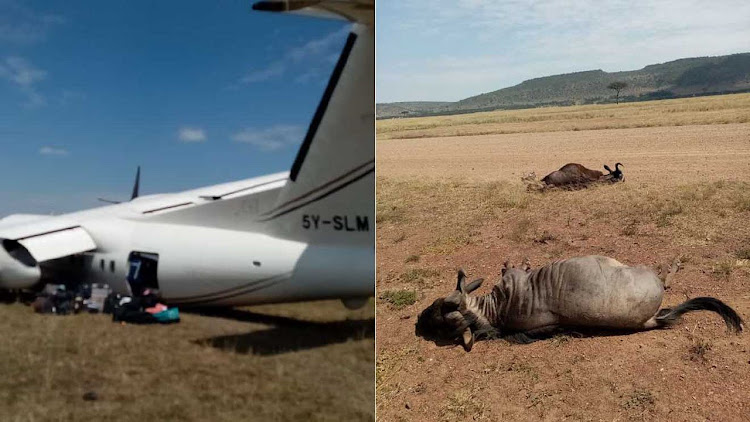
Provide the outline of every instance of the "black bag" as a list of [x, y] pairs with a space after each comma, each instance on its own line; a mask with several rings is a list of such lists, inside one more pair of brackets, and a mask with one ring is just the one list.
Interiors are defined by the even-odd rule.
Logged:
[[106, 298], [104, 304], [102, 312], [106, 314], [111, 314], [118, 305], [119, 307], [119, 303], [122, 297], [120, 294], [114, 293], [110, 293]]
[[143, 305], [141, 298], [136, 297], [132, 297], [129, 302], [121, 303], [123, 298], [118, 301], [112, 313], [114, 322], [125, 322], [139, 324], [152, 324], [158, 322], [153, 316], [153, 315], [145, 311]]
[[74, 299], [73, 294], [65, 290], [58, 290], [51, 298], [53, 306], [54, 313], [58, 315], [66, 315], [74, 311], [74, 305], [73, 301]]

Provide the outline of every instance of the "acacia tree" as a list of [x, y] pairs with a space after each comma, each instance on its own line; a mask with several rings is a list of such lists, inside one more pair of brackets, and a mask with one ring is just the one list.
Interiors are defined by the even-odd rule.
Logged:
[[628, 86], [627, 82], [617, 81], [613, 82], [606, 87], [609, 89], [611, 89], [616, 91], [616, 103], [619, 104], [619, 99], [620, 91]]

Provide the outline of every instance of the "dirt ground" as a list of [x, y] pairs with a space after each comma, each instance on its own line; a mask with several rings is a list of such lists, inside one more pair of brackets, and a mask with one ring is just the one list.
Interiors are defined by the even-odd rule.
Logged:
[[[683, 264], [665, 295], [665, 307], [699, 296], [714, 296], [730, 304], [747, 321], [750, 315], [750, 124], [718, 124], [434, 138], [379, 140], [377, 144], [378, 196], [376, 349], [377, 353], [377, 417], [383, 421], [485, 420], [603, 420], [738, 421], [750, 419], [750, 334], [730, 335], [719, 316], [706, 312], [690, 313], [675, 328], [624, 335], [589, 337], [562, 335], [528, 345], [511, 344], [501, 340], [477, 342], [470, 354], [457, 346], [440, 346], [414, 335], [415, 316], [437, 298], [454, 290], [456, 269], [463, 266], [470, 278], [485, 277], [486, 283], [476, 294], [486, 294], [498, 279], [505, 258], [518, 265], [527, 256], [534, 267], [558, 259], [589, 254], [607, 255], [627, 264], [644, 264], [656, 268], [679, 257]], [[519, 177], [534, 170], [538, 178], [572, 160], [597, 169], [603, 164], [624, 163], [625, 183], [577, 191], [527, 192]]]
[[[374, 421], [374, 300], [360, 310], [348, 311], [338, 300], [292, 304], [255, 306], [198, 314], [182, 310], [180, 324], [148, 326], [112, 323], [110, 315], [86, 314], [62, 316], [34, 314], [30, 307], [19, 303], [0, 303], [0, 420], [9, 422], [110, 420], [115, 421], [238, 421], [251, 420]], [[86, 393], [94, 393], [97, 400], [85, 400]]]

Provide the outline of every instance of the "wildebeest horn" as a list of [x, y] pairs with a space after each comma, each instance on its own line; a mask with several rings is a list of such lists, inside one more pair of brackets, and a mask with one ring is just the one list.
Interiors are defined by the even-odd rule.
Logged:
[[473, 333], [472, 333], [470, 328], [467, 327], [463, 332], [461, 340], [462, 340], [462, 344], [466, 352], [470, 352], [472, 348], [474, 343], [474, 338]]
[[617, 162], [615, 166], [617, 171], [618, 170], [620, 169], [617, 167], [621, 166], [625, 167], [624, 166], [623, 164], [618, 162], [618, 164]]
[[459, 269], [458, 272], [457, 279], [457, 283], [456, 290], [462, 293], [464, 293], [465, 289], [465, 283], [466, 275], [463, 269]]
[[474, 291], [480, 287], [484, 281], [482, 277], [473, 281], [466, 286], [466, 290], [465, 293], [468, 294]]
[[473, 281], [467, 285], [465, 283], [466, 275], [463, 269], [459, 269], [458, 272], [457, 283], [456, 290], [463, 294], [468, 294], [480, 287], [483, 282], [482, 278], [477, 279]]

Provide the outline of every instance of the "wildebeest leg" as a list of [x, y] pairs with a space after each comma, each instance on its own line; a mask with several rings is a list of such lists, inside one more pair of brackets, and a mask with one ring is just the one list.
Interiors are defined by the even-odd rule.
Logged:
[[537, 341], [546, 339], [557, 333], [562, 331], [562, 328], [557, 325], [550, 325], [548, 326], [542, 327], [522, 332], [518, 332], [502, 336], [503, 339], [511, 343], [524, 344], [529, 344]]

